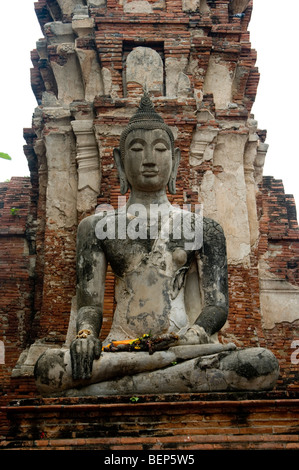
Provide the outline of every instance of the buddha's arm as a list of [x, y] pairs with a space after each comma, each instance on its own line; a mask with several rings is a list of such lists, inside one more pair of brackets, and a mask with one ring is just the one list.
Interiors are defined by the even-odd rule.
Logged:
[[220, 330], [226, 321], [228, 314], [228, 284], [227, 267], [226, 244], [225, 237], [221, 226], [211, 219], [204, 218], [203, 229], [203, 246], [201, 251], [198, 255], [198, 265], [200, 281], [201, 284], [200, 289], [203, 294], [203, 308], [201, 313], [197, 319], [196, 324], [204, 329], [208, 335], [212, 335]]
[[78, 310], [77, 325], [77, 338], [71, 343], [71, 351], [73, 378], [89, 378], [91, 373], [93, 360], [100, 356], [101, 348], [101, 344], [98, 338], [101, 329], [102, 321], [105, 282], [107, 263], [105, 257], [95, 233], [95, 226], [98, 219], [94, 216], [85, 219], [81, 222], [78, 228], [77, 239], [77, 306]]
[[97, 337], [100, 331], [102, 322], [102, 314], [104, 295], [107, 264], [106, 259], [95, 233], [95, 229], [97, 217], [88, 217], [79, 224], [77, 238], [77, 305], [78, 309], [77, 330], [87, 329], [91, 330], [92, 334]]

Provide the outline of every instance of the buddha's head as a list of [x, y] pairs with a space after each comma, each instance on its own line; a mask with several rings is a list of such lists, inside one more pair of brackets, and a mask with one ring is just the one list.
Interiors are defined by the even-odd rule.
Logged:
[[121, 189], [122, 194], [126, 193], [129, 187], [148, 192], [161, 190], [167, 186], [171, 194], [175, 194], [175, 184], [178, 166], [180, 158], [180, 151], [174, 145], [174, 137], [172, 131], [165, 123], [161, 116], [155, 111], [149, 96], [145, 93], [142, 98], [140, 105], [135, 115], [130, 119], [129, 123], [121, 135], [119, 148], [114, 149], [114, 156], [120, 177]]

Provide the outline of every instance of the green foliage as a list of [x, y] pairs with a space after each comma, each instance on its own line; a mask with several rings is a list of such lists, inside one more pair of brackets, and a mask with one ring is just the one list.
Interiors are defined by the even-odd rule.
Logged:
[[7, 160], [11, 160], [11, 158], [8, 154], [1, 152], [0, 153], [0, 158], [2, 158]]
[[13, 206], [10, 210], [11, 215], [16, 216], [18, 213], [19, 209], [14, 207]]
[[130, 398], [131, 403], [135, 403], [139, 401], [139, 398], [135, 396], [134, 396]]

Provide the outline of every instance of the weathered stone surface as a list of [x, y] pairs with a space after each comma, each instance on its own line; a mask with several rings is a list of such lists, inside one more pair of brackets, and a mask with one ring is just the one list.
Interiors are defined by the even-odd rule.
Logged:
[[82, 0], [57, 0], [63, 14], [64, 15], [68, 17], [70, 17], [77, 6], [83, 6], [85, 2]]
[[77, 154], [76, 159], [78, 166], [78, 186], [77, 207], [79, 212], [86, 212], [90, 211], [91, 207], [95, 208], [97, 204], [97, 196], [100, 190], [100, 164], [98, 148], [95, 136], [93, 124], [93, 120], [78, 120], [70, 122], [76, 137], [76, 144]]
[[188, 63], [186, 58], [177, 59], [169, 57], [165, 62], [166, 84], [166, 96], [171, 97], [184, 96], [188, 96], [190, 92], [190, 81], [186, 73]]
[[87, 102], [93, 102], [95, 96], [102, 95], [104, 94], [104, 90], [103, 75], [100, 67], [98, 58], [96, 52], [92, 50], [85, 50], [76, 48], [76, 53], [81, 67], [85, 93], [84, 92], [84, 97]]
[[89, 36], [93, 37], [94, 35], [94, 19], [87, 16], [83, 16], [77, 15], [73, 17], [72, 25], [73, 31], [77, 34], [79, 38]]
[[193, 12], [198, 11], [201, 13], [207, 13], [210, 11], [206, 0], [182, 0], [182, 7], [183, 11], [187, 11], [188, 12], [192, 11]]
[[230, 0], [229, 8], [232, 14], [239, 14], [244, 12], [248, 6], [250, 2], [250, 0]]
[[0, 364], [5, 364], [5, 346], [3, 341], [1, 339], [0, 344]]
[[47, 41], [49, 45], [62, 44], [69, 44], [73, 43], [75, 39], [75, 35], [71, 23], [64, 23], [60, 21], [54, 21], [56, 22], [47, 23], [45, 26], [45, 34]]
[[[249, 259], [251, 245], [246, 194], [246, 188], [243, 163], [244, 147], [247, 139], [246, 135], [223, 134], [218, 136], [213, 158], [213, 164], [221, 168], [223, 171], [216, 175], [210, 171], [205, 173], [201, 186], [202, 196], [204, 203], [204, 213], [208, 216], [216, 219], [223, 227], [226, 234], [228, 259], [230, 263], [248, 263]], [[235, 220], [239, 220], [237, 225], [232, 222]], [[212, 133], [211, 138], [216, 134]], [[226, 158], [229, 154], [230, 158]]]
[[210, 56], [209, 64], [207, 70], [204, 84], [203, 91], [206, 94], [212, 93], [215, 101], [216, 108], [222, 109], [223, 108], [227, 108], [228, 104], [232, 101], [232, 92], [233, 76], [233, 72], [227, 64], [221, 60], [221, 56], [215, 54]]
[[[61, 64], [53, 61], [52, 66], [53, 71], [56, 81], [58, 84], [58, 99], [65, 104], [69, 104], [75, 100], [81, 100], [85, 98], [85, 91], [83, 86], [81, 73], [78, 59], [73, 44], [61, 44], [57, 49], [57, 54], [61, 61]], [[70, 82], [69, 77], [73, 77]]]
[[[45, 138], [45, 142], [47, 151], [47, 164], [49, 176], [47, 190], [47, 213], [48, 223], [53, 229], [55, 227], [64, 229], [75, 226], [77, 222], [76, 206], [77, 200], [77, 175], [74, 157], [74, 140], [71, 125], [66, 126], [60, 126], [58, 131], [52, 130], [49, 125], [49, 131]], [[60, 188], [63, 190], [61, 194], [56, 189]]]
[[[279, 373], [278, 362], [272, 353], [262, 348], [255, 348], [228, 352], [234, 345], [211, 345], [205, 345], [172, 347], [167, 351], [156, 352], [151, 356], [144, 352], [120, 353], [104, 353], [100, 359], [94, 363], [93, 376], [93, 383], [84, 385], [84, 381], [78, 381], [74, 383], [69, 380], [71, 367], [70, 362], [69, 352], [65, 350], [57, 351], [48, 350], [40, 359], [38, 364], [39, 376], [37, 383], [40, 393], [46, 396], [62, 395], [67, 396], [122, 395], [168, 393], [182, 393], [216, 391], [247, 390], [271, 390], [276, 383]], [[48, 369], [48, 364], [52, 364], [50, 372]]]
[[286, 281], [275, 278], [271, 278], [265, 279], [261, 278], [261, 310], [263, 326], [267, 329], [272, 329], [277, 324], [283, 321], [291, 323], [298, 319], [299, 288]]
[[146, 13], [148, 14], [153, 13], [153, 9], [151, 4], [148, 1], [144, 0], [128, 1], [124, 0], [123, 4], [124, 12], [129, 13]]
[[92, 7], [96, 7], [105, 6], [107, 1], [105, 0], [87, 0], [87, 2], [88, 6]]
[[160, 55], [153, 49], [146, 47], [137, 47], [131, 52], [129, 54], [126, 61], [126, 82], [128, 87], [130, 82], [134, 82], [138, 83], [149, 92], [156, 92], [163, 95], [163, 64]]
[[197, 130], [193, 135], [193, 139], [191, 144], [189, 157], [191, 166], [195, 166], [200, 164], [207, 160], [212, 160], [215, 148], [216, 139], [218, 132], [217, 130], [201, 130], [199, 125]]

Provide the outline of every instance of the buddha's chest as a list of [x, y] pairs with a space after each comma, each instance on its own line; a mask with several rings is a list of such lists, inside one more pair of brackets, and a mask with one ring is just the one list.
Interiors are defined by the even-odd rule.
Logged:
[[116, 256], [113, 252], [110, 261], [114, 271], [119, 270], [115, 288], [115, 296], [117, 303], [117, 309], [115, 313], [115, 321], [124, 330], [130, 332], [132, 336], [146, 333], [159, 334], [175, 330], [177, 331], [186, 324], [183, 289], [185, 276], [189, 269], [192, 256], [179, 246], [170, 247], [166, 242], [157, 241], [151, 245], [149, 252], [147, 249], [148, 245], [135, 243], [124, 243]]
[[116, 276], [120, 278], [128, 277], [133, 272], [137, 273], [144, 280], [153, 278], [153, 272], [158, 273], [162, 276], [173, 280], [177, 276], [179, 272], [186, 272], [189, 268], [195, 256], [194, 252], [185, 250], [183, 242], [179, 241], [175, 243], [160, 239], [153, 240], [149, 239], [139, 240], [133, 240], [127, 239], [125, 240], [107, 240], [103, 243], [103, 247], [107, 260]]

